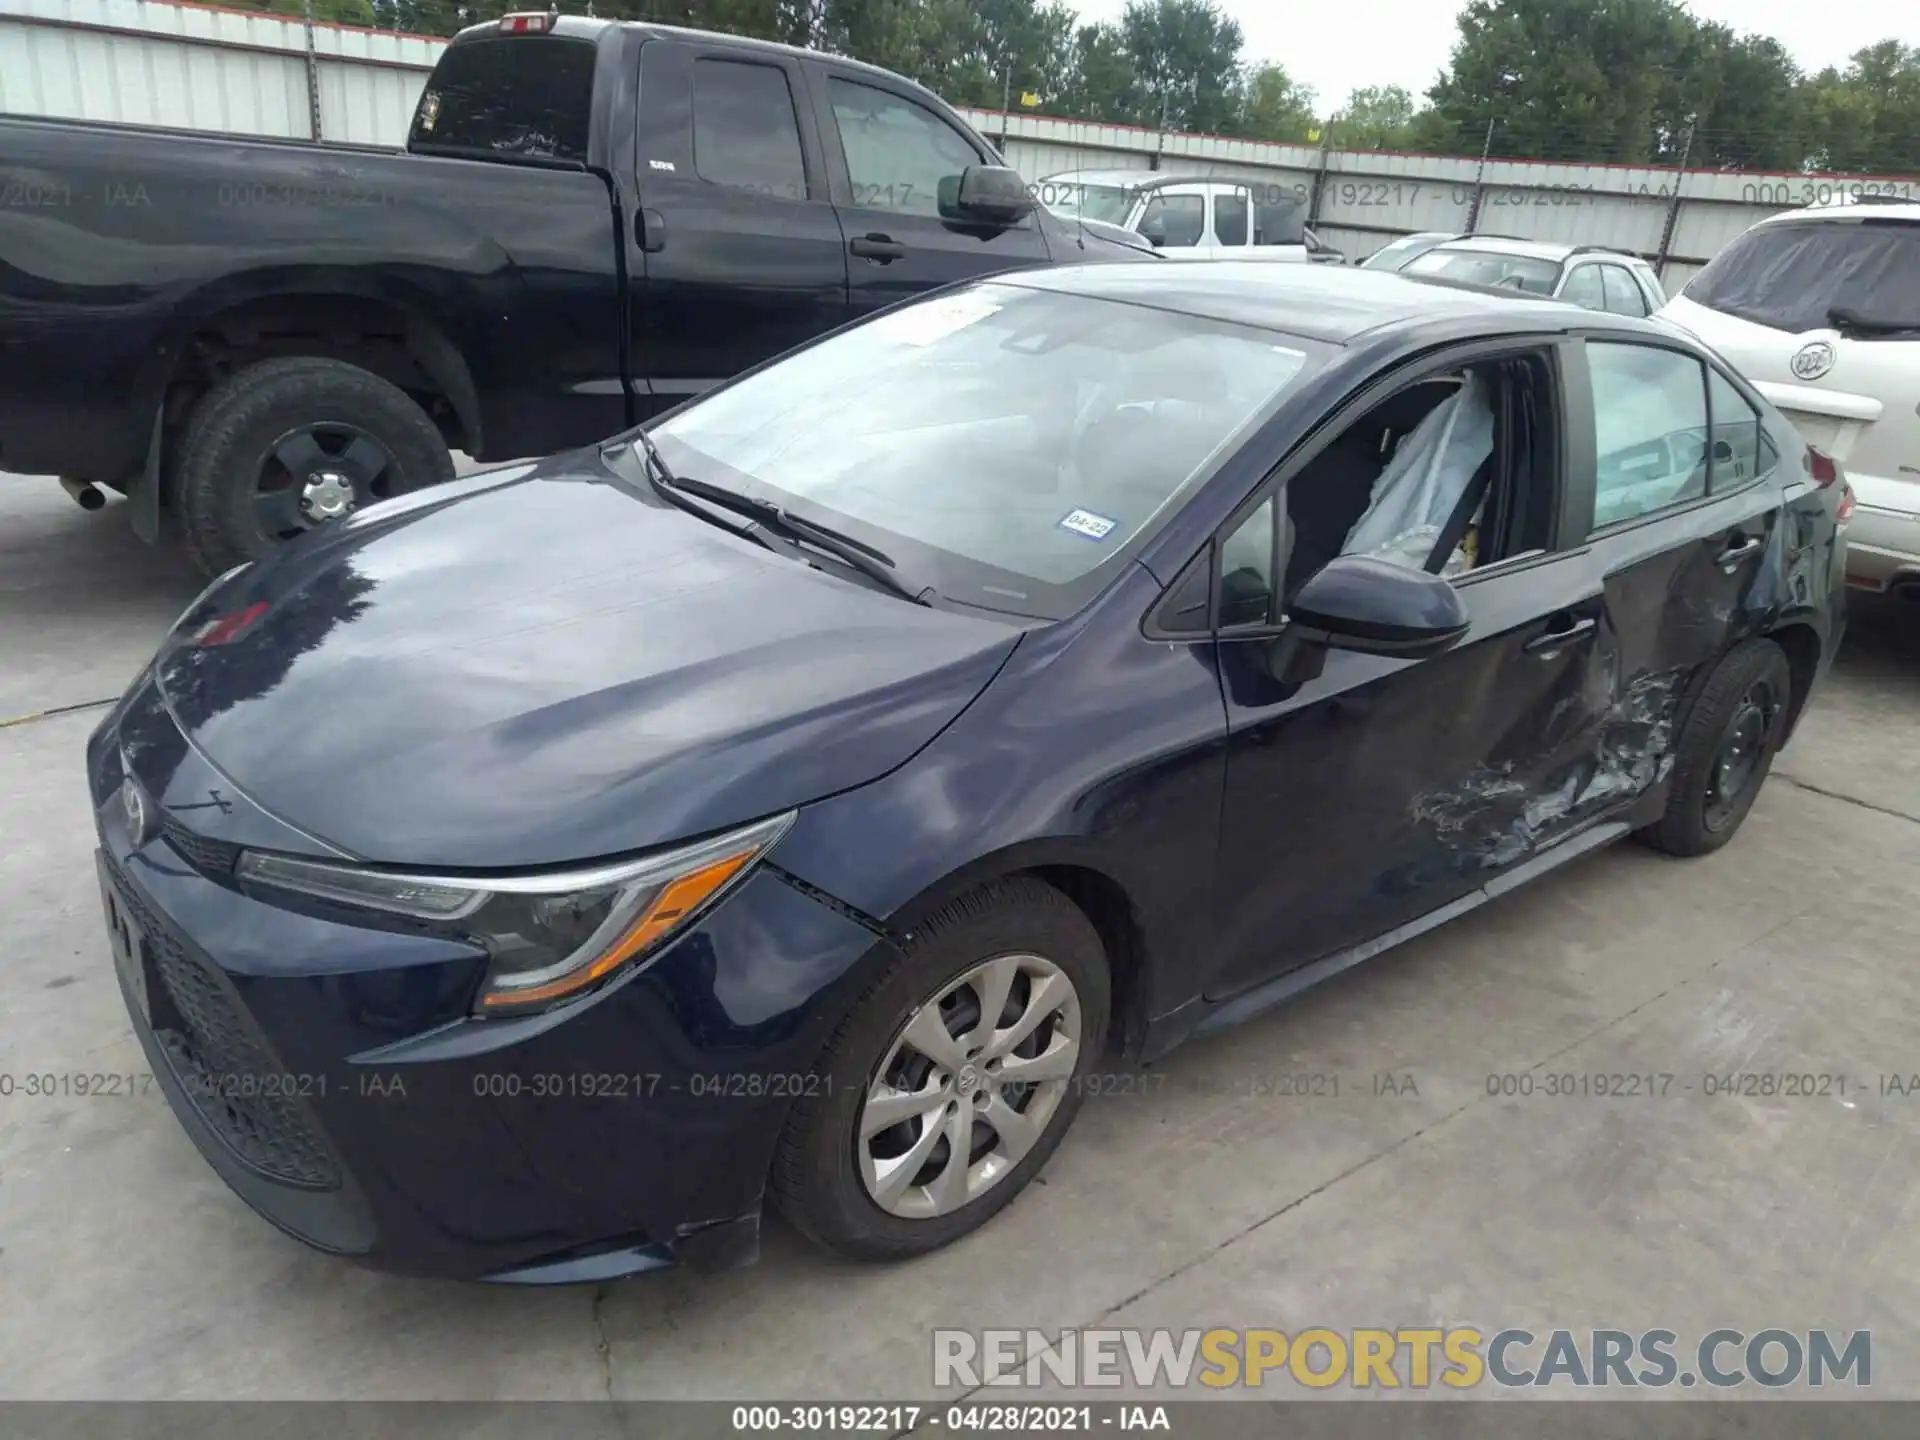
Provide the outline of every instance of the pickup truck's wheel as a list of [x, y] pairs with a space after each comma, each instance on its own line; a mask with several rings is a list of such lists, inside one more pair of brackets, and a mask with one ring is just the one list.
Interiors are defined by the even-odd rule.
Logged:
[[1679, 856], [1700, 856], [1722, 847], [1739, 828], [1756, 799], [1782, 738], [1791, 690], [1791, 671], [1784, 651], [1772, 640], [1756, 638], [1739, 642], [1714, 668], [1686, 713], [1675, 747], [1675, 760], [1667, 809], [1661, 819], [1637, 835], [1654, 848]]
[[198, 402], [187, 421], [179, 454], [179, 490], [187, 545], [197, 565], [211, 575], [265, 554], [283, 542], [377, 500], [453, 478], [452, 458], [437, 427], [404, 391], [365, 370], [336, 360], [299, 357], [262, 361], [232, 376]]
[[1087, 1075], [1101, 1060], [1108, 1022], [1110, 979], [1103, 945], [1086, 915], [1063, 894], [1036, 879], [1018, 876], [964, 896], [923, 927], [897, 964], [864, 995], [829, 1043], [813, 1077], [819, 1084], [796, 1102], [782, 1137], [770, 1185], [777, 1203], [797, 1229], [833, 1251], [860, 1259], [903, 1259], [944, 1245], [984, 1223], [1026, 1186], [1058, 1145], [1078, 1109]]

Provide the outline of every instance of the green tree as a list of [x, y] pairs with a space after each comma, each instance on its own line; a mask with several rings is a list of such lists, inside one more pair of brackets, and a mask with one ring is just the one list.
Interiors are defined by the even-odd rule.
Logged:
[[1416, 106], [1412, 96], [1400, 86], [1357, 88], [1351, 92], [1345, 104], [1330, 117], [1333, 143], [1343, 149], [1372, 150], [1407, 150], [1413, 148]]
[[1248, 138], [1288, 143], [1305, 143], [1318, 124], [1312, 88], [1294, 82], [1282, 66], [1271, 62], [1253, 68], [1244, 76], [1239, 118], [1235, 133]]
[[1073, 34], [1068, 65], [1055, 99], [1047, 107], [1050, 113], [1109, 123], [1131, 123], [1136, 116], [1139, 80], [1124, 37], [1117, 26], [1105, 23], [1082, 26]]
[[1495, 152], [1512, 157], [1648, 163], [1665, 157], [1679, 141], [1673, 120], [1681, 109], [1675, 61], [1692, 39], [1697, 22], [1674, 0], [1471, 0], [1461, 14], [1451, 66], [1430, 91], [1433, 114], [1424, 134], [1460, 154], [1477, 150], [1490, 120], [1496, 125]]
[[[316, 21], [372, 27], [382, 22], [369, 0], [313, 0], [313, 14]], [[242, 8], [289, 18], [301, 18], [304, 13], [303, 0], [257, 0], [251, 4], [242, 4]]]
[[1242, 109], [1240, 54], [1243, 38], [1238, 24], [1223, 14], [1211, 0], [1132, 0], [1121, 17], [1120, 28], [1136, 79], [1131, 104], [1134, 123], [1200, 133], [1235, 133]]

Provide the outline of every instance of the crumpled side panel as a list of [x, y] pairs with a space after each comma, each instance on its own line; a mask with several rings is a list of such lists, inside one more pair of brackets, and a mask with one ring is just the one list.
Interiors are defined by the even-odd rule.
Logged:
[[1410, 809], [1413, 822], [1434, 832], [1444, 847], [1484, 868], [1502, 868], [1529, 856], [1545, 842], [1563, 833], [1569, 823], [1600, 812], [1665, 780], [1673, 766], [1672, 746], [1685, 669], [1677, 669], [1639, 676], [1601, 718], [1589, 755], [1535, 787], [1516, 775], [1513, 762], [1481, 766], [1457, 783], [1417, 794]]

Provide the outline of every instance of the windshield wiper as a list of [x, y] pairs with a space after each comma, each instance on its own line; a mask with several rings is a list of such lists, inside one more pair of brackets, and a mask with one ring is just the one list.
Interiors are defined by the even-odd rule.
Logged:
[[[658, 489], [694, 497], [747, 518], [790, 543], [804, 544], [829, 555], [898, 596], [920, 604], [930, 604], [931, 588], [915, 587], [898, 576], [894, 560], [883, 551], [830, 528], [795, 515], [774, 502], [741, 493], [695, 478], [678, 476], [670, 469], [652, 438], [642, 429], [635, 436], [649, 463], [649, 477]], [[764, 536], [753, 535], [764, 543]]]
[[1834, 306], [1827, 311], [1827, 318], [1836, 328], [1864, 333], [1892, 334], [1920, 330], [1920, 321], [1898, 321], [1873, 319], [1850, 307]]

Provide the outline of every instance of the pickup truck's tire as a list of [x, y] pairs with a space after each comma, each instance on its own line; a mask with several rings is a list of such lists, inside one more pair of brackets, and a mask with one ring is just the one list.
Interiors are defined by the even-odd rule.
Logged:
[[187, 418], [179, 449], [177, 489], [190, 556], [203, 571], [213, 575], [267, 553], [289, 538], [368, 503], [453, 478], [453, 462], [436, 425], [404, 391], [367, 371], [340, 361], [307, 356], [263, 361], [234, 374], [200, 400]]

